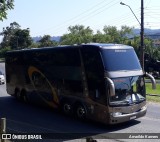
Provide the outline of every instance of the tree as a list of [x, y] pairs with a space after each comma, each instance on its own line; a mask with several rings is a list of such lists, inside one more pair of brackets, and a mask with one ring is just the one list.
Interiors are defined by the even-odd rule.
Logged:
[[93, 35], [93, 40], [92, 41], [96, 43], [105, 43], [107, 40], [107, 36], [106, 36], [101, 32], [98, 30], [96, 34]]
[[121, 26], [121, 29], [119, 31], [120, 38], [119, 36], [120, 40], [120, 42], [124, 44], [127, 44], [129, 37], [127, 36], [132, 36], [133, 34], [133, 28], [131, 28], [127, 26], [123, 25], [125, 26]]
[[0, 33], [1, 36], [2, 34], [3, 38], [1, 45], [1, 49], [2, 48], [10, 47], [11, 49], [24, 48], [25, 48], [31, 45], [32, 41], [31, 37], [30, 36], [30, 32], [29, 28], [25, 29], [21, 29], [19, 24], [15, 22], [14, 22], [10, 24], [11, 25], [5, 28], [3, 28], [3, 32]]
[[40, 43], [36, 42], [32, 42], [32, 44], [27, 48], [36, 48], [40, 47]]
[[19, 29], [20, 29], [20, 25], [16, 22], [12, 22], [14, 23], [10, 23], [10, 26], [7, 26], [5, 29], [3, 26], [3, 30], [0, 34], [2, 37], [3, 35], [3, 41], [2, 39], [1, 47], [4, 48], [10, 46], [10, 41], [11, 37], [13, 37], [15, 32]]
[[91, 29], [90, 28], [90, 27], [85, 28], [83, 25], [78, 25], [74, 26], [71, 26], [68, 28], [69, 32], [69, 34], [64, 34], [61, 38], [61, 42], [60, 40], [61, 44], [65, 45], [64, 44], [66, 45], [71, 44], [71, 45], [76, 44], [87, 43], [92, 41], [93, 34], [93, 30]]
[[18, 29], [11, 38], [10, 41], [10, 45], [12, 49], [13, 49], [28, 48], [32, 43], [32, 37], [31, 39], [29, 32], [30, 34], [30, 32], [29, 28], [25, 29]]
[[14, 3], [13, 5], [14, 1], [15, 0], [0, 0], [0, 20], [3, 21], [3, 19], [7, 19], [7, 15], [6, 11], [9, 10], [13, 9], [14, 7]]
[[41, 47], [48, 47], [53, 46], [58, 44], [56, 43], [58, 42], [54, 41], [51, 40], [51, 36], [49, 35], [45, 35], [42, 37], [43, 38], [39, 40], [40, 45], [38, 46]]
[[110, 41], [107, 42], [116, 43], [120, 43], [120, 33], [118, 31], [117, 27], [113, 26], [104, 26], [103, 30], [106, 36], [107, 34]]
[[122, 43], [126, 44], [125, 43], [128, 38], [128, 35], [131, 35], [132, 33], [133, 28], [131, 28], [127, 26], [121, 26], [121, 29], [119, 30], [118, 31], [117, 27], [113, 26], [104, 26], [103, 30], [105, 34], [107, 42], [116, 43]]

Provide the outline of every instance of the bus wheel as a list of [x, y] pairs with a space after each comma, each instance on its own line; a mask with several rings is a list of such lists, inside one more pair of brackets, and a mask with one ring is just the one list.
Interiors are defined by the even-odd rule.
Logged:
[[24, 94], [23, 97], [23, 101], [26, 103], [28, 103], [28, 98], [26, 94]]
[[28, 98], [25, 90], [22, 90], [21, 94], [22, 100], [26, 103], [28, 103]]
[[78, 105], [76, 108], [76, 116], [80, 119], [84, 120], [86, 117], [86, 110], [84, 106], [82, 105]]
[[15, 94], [17, 99], [21, 101], [22, 99], [21, 92], [19, 90], [15, 92], [17, 93]]
[[65, 102], [62, 103], [62, 109], [64, 113], [68, 115], [69, 114], [71, 114], [71, 108], [72, 110], [71, 105], [71, 104], [65, 101]]

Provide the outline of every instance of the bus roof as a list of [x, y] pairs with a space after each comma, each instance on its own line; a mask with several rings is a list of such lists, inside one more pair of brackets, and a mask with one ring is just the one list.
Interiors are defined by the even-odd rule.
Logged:
[[84, 46], [89, 46], [87, 45], [94, 46], [98, 46], [99, 48], [108, 49], [133, 49], [133, 47], [131, 46], [121, 44], [107, 43], [87, 43], [89, 44], [84, 44]]
[[133, 47], [131, 46], [121, 44], [107, 43], [85, 43], [87, 44], [75, 45], [61, 45], [53, 47], [49, 47], [33, 48], [25, 48], [20, 50], [16, 50], [8, 51], [9, 52], [17, 52], [21, 51], [19, 52], [27, 51], [46, 50], [61, 48], [70, 48], [81, 47], [79, 46], [84, 47], [88, 46], [90, 47], [94, 47], [92, 48], [96, 47], [104, 49], [133, 49]]

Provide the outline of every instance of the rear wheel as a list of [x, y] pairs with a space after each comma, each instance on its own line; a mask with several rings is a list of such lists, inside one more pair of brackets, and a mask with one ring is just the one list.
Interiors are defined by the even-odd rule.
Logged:
[[76, 108], [76, 112], [75, 112], [77, 117], [82, 120], [84, 120], [86, 117], [87, 112], [86, 111], [85, 107], [83, 105], [79, 104], [79, 106], [78, 104]]
[[26, 104], [28, 102], [28, 98], [25, 90], [22, 90], [21, 95], [22, 99]]
[[65, 112], [63, 113], [68, 115], [71, 114], [72, 110], [72, 106], [71, 105], [68, 101], [64, 101], [62, 104], [62, 111]]
[[20, 91], [19, 89], [16, 89], [15, 93], [15, 97], [19, 100], [21, 101], [28, 102], [28, 97], [27, 99], [26, 91], [24, 90]]
[[27, 94], [23, 95], [23, 101], [27, 103], [28, 101], [28, 99], [26, 95]]
[[15, 93], [15, 95], [18, 100], [22, 100], [21, 92], [18, 90], [16, 90]]

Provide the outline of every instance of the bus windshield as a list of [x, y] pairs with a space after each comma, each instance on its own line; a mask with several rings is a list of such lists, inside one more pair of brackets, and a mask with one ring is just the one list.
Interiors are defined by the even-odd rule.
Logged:
[[[111, 96], [110, 99], [110, 105], [116, 105], [114, 106], [125, 105], [129, 105], [135, 103], [140, 103], [144, 101], [145, 101], [145, 97], [141, 94], [136, 92], [141, 92], [135, 89], [137, 89], [136, 83], [141, 85], [141, 89], [145, 88], [144, 87], [144, 83], [143, 78], [142, 76], [132, 76], [134, 77], [130, 77], [116, 78], [112, 79], [113, 83], [114, 81], [115, 89], [115, 96]], [[139, 83], [138, 82], [139, 80]]]
[[141, 70], [141, 67], [139, 61], [135, 52], [134, 49], [130, 48], [128, 49], [102, 49], [101, 52], [105, 68], [106, 71], [116, 71], [129, 70], [127, 71], [134, 70]]

